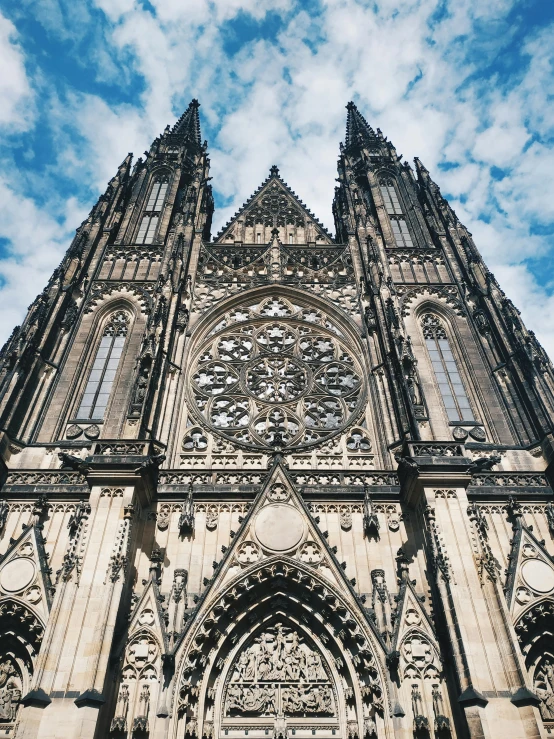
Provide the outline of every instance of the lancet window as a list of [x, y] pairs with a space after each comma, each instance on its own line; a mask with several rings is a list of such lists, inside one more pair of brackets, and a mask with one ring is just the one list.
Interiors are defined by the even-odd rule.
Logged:
[[445, 329], [437, 316], [429, 313], [424, 315], [421, 320], [425, 341], [437, 382], [448, 417], [450, 422], [461, 421], [471, 421], [475, 420]]
[[122, 353], [128, 329], [129, 317], [125, 311], [118, 311], [111, 316], [104, 329], [102, 336], [78, 412], [78, 418], [99, 420], [103, 419]]
[[396, 246], [401, 247], [412, 247], [413, 243], [405, 217], [403, 213], [396, 189], [392, 180], [381, 180], [379, 185], [386, 211], [390, 218], [391, 224]]
[[146, 207], [140, 225], [137, 237], [137, 243], [152, 243], [156, 234], [159, 220], [167, 192], [168, 186], [168, 178], [165, 176], [155, 180], [152, 186]]

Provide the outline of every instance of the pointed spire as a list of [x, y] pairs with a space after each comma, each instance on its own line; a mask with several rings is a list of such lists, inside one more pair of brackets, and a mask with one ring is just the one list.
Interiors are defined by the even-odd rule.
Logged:
[[200, 104], [197, 99], [193, 99], [186, 110], [173, 127], [170, 132], [173, 135], [180, 135], [190, 139], [193, 143], [199, 147], [201, 146], [201, 138], [200, 123], [198, 111]]
[[359, 111], [354, 103], [351, 101], [346, 106], [347, 110], [346, 143], [347, 147], [357, 143], [360, 137], [366, 140], [371, 139], [377, 139], [376, 135], [374, 131]]

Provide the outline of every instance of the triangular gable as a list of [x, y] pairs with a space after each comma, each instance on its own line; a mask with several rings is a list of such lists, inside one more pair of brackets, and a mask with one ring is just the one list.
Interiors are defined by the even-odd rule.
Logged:
[[419, 679], [437, 679], [442, 670], [439, 647], [433, 625], [416, 592], [411, 581], [405, 577], [402, 581], [398, 598], [398, 605], [392, 642], [392, 651], [390, 655], [394, 655], [391, 666], [398, 669], [400, 678]]
[[25, 602], [42, 618], [44, 623], [47, 622], [52, 600], [53, 591], [50, 576], [50, 572], [42, 534], [38, 526], [32, 525], [25, 528], [23, 532], [17, 539], [12, 541], [7, 551], [0, 561], [0, 601], [6, 598], [15, 598]]
[[392, 642], [392, 646], [393, 650], [397, 650], [402, 640], [408, 632], [415, 629], [420, 630], [430, 637], [436, 643], [436, 637], [434, 627], [427, 613], [423, 607], [420, 598], [417, 594], [413, 585], [407, 578], [402, 581], [399, 593], [397, 597], [398, 603]]
[[[217, 235], [214, 244], [237, 242], [256, 243], [255, 235], [252, 235], [252, 229], [259, 225], [270, 231], [276, 227], [283, 243], [288, 243], [285, 234], [287, 227], [299, 228], [308, 234], [308, 224], [310, 224], [311, 241], [330, 246], [335, 242], [323, 225], [281, 178], [277, 167], [273, 166], [270, 171], [270, 175], [247, 201], [243, 205]], [[269, 237], [263, 239], [262, 243], [268, 243]], [[308, 241], [304, 238], [303, 243]]]
[[242, 522], [241, 526], [210, 584], [210, 590], [225, 587], [237, 574], [262, 560], [281, 554], [315, 566], [333, 586], [355, 598], [357, 597], [343, 567], [338, 563], [333, 550], [329, 545], [326, 537], [318, 528], [301, 496], [297, 492], [279, 455], [277, 455], [265, 485]]
[[529, 528], [518, 518], [512, 543], [505, 589], [508, 606], [514, 622], [518, 620], [519, 616], [537, 601], [543, 599], [549, 595], [554, 597], [554, 560], [547, 552], [542, 542], [537, 539]]
[[[200, 598], [194, 613], [190, 615], [187, 626], [196, 621], [205, 604], [211, 602], [211, 593], [221, 593], [238, 575], [247, 575], [250, 568], [254, 569], [262, 562], [280, 555], [297, 559], [301, 563], [315, 567], [333, 589], [339, 590], [354, 610], [364, 612], [354, 588], [355, 581], [350, 581], [345, 573], [344, 564], [340, 564], [335, 555], [336, 548], [331, 548], [324, 533], [320, 531], [302, 498], [298, 493], [283, 464], [281, 456], [277, 454], [264, 486], [243, 520], [229, 548], [225, 550], [223, 559], [218, 563], [213, 577], [205, 582], [206, 588]], [[386, 646], [375, 624], [364, 615], [364, 619], [385, 652]], [[174, 648], [175, 653], [186, 635], [186, 628]]]
[[160, 593], [159, 588], [155, 580], [150, 579], [146, 585], [142, 594], [136, 604], [132, 612], [127, 633], [127, 642], [130, 642], [138, 632], [147, 630], [155, 634], [159, 639], [164, 654], [169, 653], [169, 640], [165, 626], [164, 615], [162, 611]]

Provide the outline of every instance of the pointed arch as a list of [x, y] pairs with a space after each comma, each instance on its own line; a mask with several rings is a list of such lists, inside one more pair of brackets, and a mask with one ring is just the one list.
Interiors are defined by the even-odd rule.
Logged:
[[[223, 736], [222, 726], [234, 717], [224, 714], [228, 705], [226, 692], [231, 680], [230, 671], [244, 649], [251, 645], [257, 634], [270, 633], [280, 624], [309, 648], [315, 649], [329, 669], [328, 685], [332, 688], [333, 714], [306, 710], [300, 722], [305, 725], [308, 719], [333, 724], [338, 735], [345, 736], [350, 730], [353, 735], [362, 736], [364, 725], [374, 723], [384, 726], [388, 715], [388, 698], [382, 660], [384, 649], [364, 618], [357, 614], [327, 578], [312, 567], [292, 558], [279, 556], [264, 560], [242, 572], [239, 565], [228, 585], [202, 604], [194, 629], [188, 632], [178, 651], [176, 694], [178, 732], [198, 736]], [[252, 718], [277, 732], [276, 718], [262, 712]], [[261, 691], [257, 697], [262, 701], [283, 701], [282, 691], [268, 696]], [[317, 706], [317, 700], [306, 687], [308, 699]], [[291, 727], [296, 719], [292, 716], [286, 719]], [[328, 704], [330, 692], [320, 698]], [[280, 683], [276, 677], [271, 683]]]

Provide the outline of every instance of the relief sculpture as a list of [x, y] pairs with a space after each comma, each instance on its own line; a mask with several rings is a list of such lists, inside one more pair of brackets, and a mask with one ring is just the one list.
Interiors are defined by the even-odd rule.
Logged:
[[334, 705], [333, 692], [321, 655], [307, 645], [297, 632], [280, 623], [258, 635], [250, 646], [241, 652], [232, 669], [226, 697], [225, 711], [227, 716], [240, 715], [275, 715], [279, 713], [287, 715], [334, 715]]
[[11, 661], [7, 660], [0, 663], [0, 722], [11, 722], [15, 721], [17, 710], [21, 696], [21, 680], [18, 672]]

